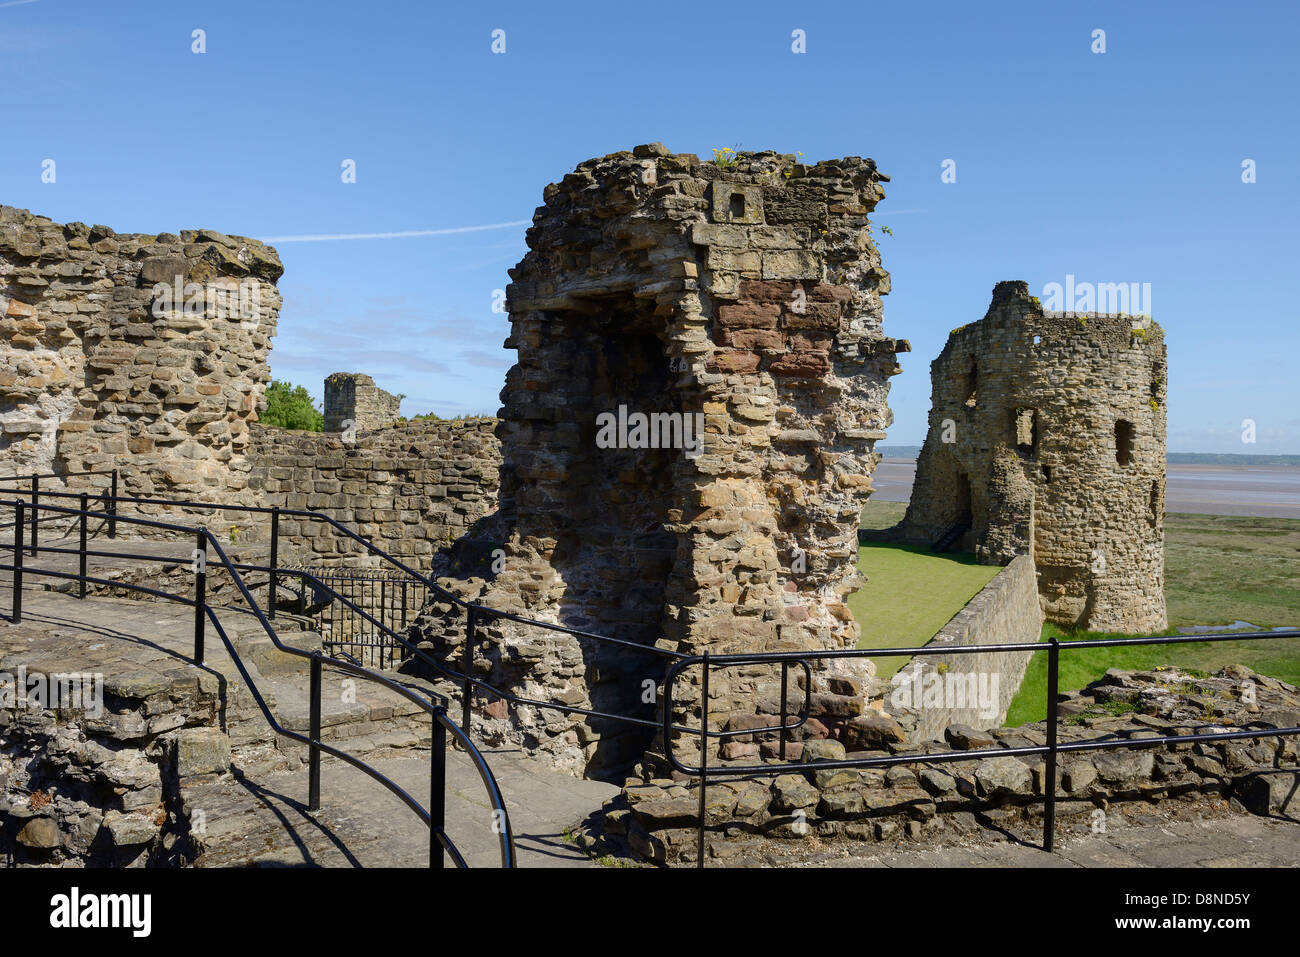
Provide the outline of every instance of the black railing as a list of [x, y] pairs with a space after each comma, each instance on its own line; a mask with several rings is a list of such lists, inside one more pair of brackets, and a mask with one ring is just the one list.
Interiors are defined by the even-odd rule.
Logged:
[[[493, 826], [499, 835], [502, 867], [514, 867], [513, 835], [503, 797], [488, 764], [470, 738], [448, 718], [445, 706], [436, 704], [387, 677], [345, 659], [331, 658], [328, 666], [379, 684], [412, 702], [432, 717], [430, 798], [427, 810], [403, 788], [368, 763], [322, 740], [321, 717], [321, 670], [325, 660], [319, 652], [308, 652], [283, 643], [244, 581], [240, 570], [250, 567], [232, 562], [218, 540], [206, 528], [185, 526], [132, 516], [115, 516], [117, 520], [139, 527], [194, 536], [195, 547], [191, 566], [196, 579], [193, 597], [125, 581], [100, 578], [87, 574], [86, 525], [91, 518], [107, 518], [109, 513], [46, 504], [38, 506], [52, 513], [76, 518], [81, 528], [78, 573], [26, 566], [23, 558], [28, 551], [24, 538], [26, 501], [11, 501], [15, 516], [12, 564], [0, 565], [0, 570], [12, 571], [11, 622], [22, 622], [22, 588], [25, 574], [78, 581], [80, 598], [84, 598], [86, 584], [126, 589], [194, 607], [194, 664], [204, 664], [206, 623], [211, 623], [270, 727], [278, 734], [309, 746], [309, 811], [320, 809], [320, 765], [322, 753], [334, 756], [376, 780], [406, 804], [430, 829], [430, 867], [442, 867], [448, 855], [458, 867], [468, 864], [445, 828], [446, 744], [448, 733], [461, 744], [476, 768], [487, 791], [494, 817]], [[287, 729], [276, 720], [206, 595], [208, 548], [212, 548], [218, 563], [228, 574], [268, 637], [280, 652], [310, 661], [310, 727], [307, 735]], [[36, 547], [34, 553], [69, 550]], [[128, 553], [107, 553], [122, 557], [140, 558]], [[175, 563], [174, 555], [161, 559]]]
[[[38, 508], [41, 495], [74, 495], [79, 493], [41, 492], [41, 480], [57, 479], [65, 481], [69, 478], [103, 475], [110, 478], [108, 490], [104, 493], [91, 496], [105, 504], [107, 513], [106, 524], [109, 537], [116, 538], [116, 503], [119, 487], [119, 469], [65, 472], [61, 473], [40, 473], [0, 478], [0, 487], [16, 485], [22, 485], [28, 488], [32, 509], [30, 517], [30, 548], [38, 547], [40, 522], [57, 520], [59, 515], [50, 515], [44, 519], [38, 518]], [[12, 527], [7, 523], [0, 523], [0, 528]], [[0, 488], [0, 492], [17, 490]]]
[[[694, 656], [674, 662], [665, 678], [663, 720], [665, 759], [675, 771], [699, 779], [699, 817], [697, 825], [697, 867], [705, 867], [706, 791], [710, 778], [886, 766], [971, 761], [991, 757], [1045, 756], [1043, 850], [1054, 851], [1057, 758], [1060, 753], [1176, 745], [1300, 734], [1300, 727], [1259, 729], [1133, 738], [1094, 739], [1063, 743], [1058, 742], [1059, 651], [1091, 648], [1293, 638], [1300, 637], [1300, 629], [1268, 632], [1059, 641], [1055, 636], [1046, 643], [1022, 643], [857, 650], [809, 651]], [[880, 757], [802, 762], [784, 762], [786, 671], [792, 662], [809, 669], [808, 662], [882, 657], [1043, 652], [1048, 654], [1046, 701], [1046, 743], [1039, 746], [936, 752], [897, 753]], [[708, 691], [711, 669], [757, 664], [782, 666], [782, 719], [780, 725], [714, 732], [708, 728]], [[675, 709], [673, 690], [678, 676], [688, 667], [702, 666], [701, 728], [695, 729], [701, 754], [699, 766], [686, 766], [675, 754], [673, 732], [680, 729], [670, 721]], [[779, 733], [782, 761], [778, 763], [709, 765], [710, 740], [740, 735], [761, 735]]]
[[[427, 601], [429, 590], [427, 579], [410, 575], [400, 569], [340, 566], [304, 566], [291, 571], [306, 573], [301, 579], [302, 583], [316, 582], [327, 586], [327, 590], [303, 587], [300, 611], [312, 620], [322, 639], [323, 648], [331, 654], [344, 655], [376, 667], [389, 668], [407, 658], [401, 645], [389, 636], [394, 633], [405, 633]], [[348, 604], [333, 599], [335, 595], [345, 595], [351, 604], [361, 607], [372, 613], [383, 623], [383, 628], [354, 614]], [[325, 599], [312, 601], [308, 592]]]
[[[460, 672], [420, 650], [408, 639], [302, 569], [279, 567], [273, 543], [270, 567], [229, 563], [235, 569], [269, 572], [273, 586], [276, 575], [296, 575], [327, 592], [439, 674], [460, 686], [462, 713], [459, 733], [467, 741], [472, 733], [472, 699], [475, 691], [517, 706], [521, 705], [663, 732], [665, 758], [676, 771], [699, 779], [698, 867], [704, 867], [705, 801], [709, 778], [750, 774], [774, 775], [784, 772], [977, 760], [995, 756], [1045, 756], [1046, 774], [1043, 847], [1050, 852], [1054, 849], [1055, 773], [1059, 753], [1281, 736], [1300, 733], [1298, 728], [1059, 743], [1057, 707], [1060, 649], [1300, 637], [1299, 631], [1069, 641], [1063, 644], [1053, 637], [1050, 642], [811, 652], [776, 652], [719, 656], [691, 655], [526, 617], [466, 600], [384, 551], [326, 513], [310, 510], [225, 505], [139, 497], [117, 497], [113, 503], [134, 503], [272, 514], [272, 543], [276, 542], [275, 523], [280, 515], [324, 522], [391, 567], [422, 580], [436, 598], [465, 609], [466, 633]], [[1031, 652], [1048, 651], [1048, 724], [1044, 746], [954, 752], [894, 754], [887, 757], [794, 763], [784, 761], [786, 734], [807, 722], [811, 706], [811, 661], [853, 658]], [[665, 665], [662, 709], [656, 718], [604, 711], [517, 695], [473, 675], [473, 655], [480, 638], [479, 625], [486, 619], [499, 619], [602, 643], [660, 659]], [[708, 690], [711, 668], [763, 663], [782, 668], [779, 725], [717, 732], [708, 728]], [[779, 734], [779, 762], [756, 765], [708, 765], [709, 740], [742, 735], [774, 734]], [[683, 669], [701, 664], [701, 728], [675, 724], [672, 688]], [[798, 664], [804, 672], [804, 704], [791, 724], [787, 701], [789, 665]], [[674, 734], [699, 739], [702, 763], [697, 767], [686, 766], [674, 755]]]

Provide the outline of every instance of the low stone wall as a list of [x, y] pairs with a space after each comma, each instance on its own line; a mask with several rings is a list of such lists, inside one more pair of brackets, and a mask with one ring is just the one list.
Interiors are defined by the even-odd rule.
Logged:
[[[707, 791], [706, 818], [711, 856], [724, 859], [763, 839], [841, 839], [878, 842], [952, 840], [982, 829], [1001, 831], [1041, 825], [1045, 777], [1045, 758], [989, 755], [959, 762], [925, 763], [924, 753], [1043, 746], [1046, 722], [982, 732], [960, 727], [949, 728], [948, 741], [919, 746], [902, 740], [883, 740], [878, 748], [853, 752], [832, 738], [803, 742], [802, 761], [829, 761], [919, 752], [920, 761], [888, 767], [782, 773], [779, 762], [770, 761], [771, 772], [711, 783]], [[1300, 763], [1295, 736], [1195, 744], [1156, 744], [1113, 750], [1062, 754], [1057, 768], [1058, 828], [1087, 827], [1117, 802], [1201, 799], [1210, 794], [1231, 798], [1253, 814], [1300, 816]], [[1300, 726], [1300, 689], [1234, 664], [1212, 677], [1196, 677], [1170, 669], [1136, 672], [1111, 671], [1082, 691], [1065, 693], [1059, 704], [1059, 741], [1130, 739]], [[695, 861], [699, 795], [693, 779], [677, 774], [628, 786], [582, 828], [576, 839], [595, 853], [629, 854], [663, 864]]]
[[[197, 671], [174, 679], [142, 672], [102, 677], [102, 702], [87, 694], [79, 706], [54, 708], [37, 707], [24, 699], [29, 683], [44, 685], [44, 673], [13, 670], [0, 679], [0, 852], [16, 863], [122, 867], [180, 863], [193, 856], [181, 799], [182, 786], [227, 771], [231, 758], [231, 741], [217, 725], [227, 704], [218, 677]], [[9, 668], [11, 655], [1, 657]]]
[[[255, 493], [252, 504], [321, 509], [389, 553], [427, 569], [436, 550], [462, 535], [496, 505], [501, 449], [495, 434], [496, 419], [483, 418], [458, 421], [420, 421], [389, 429], [343, 434], [301, 432], [265, 427], [254, 428], [248, 462], [247, 487]], [[283, 519], [280, 526], [282, 559], [322, 564], [364, 564], [362, 548], [320, 522]]]
[[[885, 709], [898, 717], [900, 724], [911, 731], [912, 741], [941, 740], [948, 725], [959, 724], [979, 729], [1001, 726], [1020, 685], [1033, 652], [988, 653], [918, 656], [898, 672], [885, 696]], [[1042, 620], [1034, 563], [1029, 556], [1016, 557], [927, 643], [927, 647], [948, 645], [959, 646], [1038, 642], [1041, 634]]]

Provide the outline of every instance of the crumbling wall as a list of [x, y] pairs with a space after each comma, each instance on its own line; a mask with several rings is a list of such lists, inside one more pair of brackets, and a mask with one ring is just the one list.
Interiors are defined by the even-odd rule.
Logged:
[[[890, 287], [870, 234], [868, 214], [884, 194], [874, 162], [855, 157], [808, 166], [769, 151], [720, 165], [651, 145], [589, 161], [547, 189], [527, 236], [530, 252], [511, 273], [509, 347], [519, 351], [502, 393], [502, 500], [496, 526], [505, 552], [504, 568], [479, 596], [487, 604], [619, 638], [689, 653], [853, 647], [860, 632], [843, 599], [858, 586], [856, 529], [876, 459], [872, 448], [891, 421], [885, 394], [905, 344], [883, 335], [880, 298]], [[655, 709], [644, 688], [663, 673], [662, 661], [500, 620], [488, 622], [481, 668], [495, 680], [539, 697], [623, 713]], [[555, 751], [561, 765], [593, 772], [626, 767], [646, 746], [645, 735], [619, 725], [517, 709], [515, 730], [525, 745]], [[692, 714], [755, 710], [779, 679], [753, 670], [718, 671], [702, 709], [696, 670], [684, 676], [676, 692]], [[669, 440], [648, 443], [634, 416], [652, 416], [649, 433]], [[857, 688], [870, 671], [854, 671]]]
[[[476, 521], [495, 507], [501, 447], [494, 433], [497, 419], [482, 418], [453, 421], [423, 420], [400, 427], [350, 435], [293, 431], [259, 426], [252, 429], [245, 481], [261, 506], [320, 509], [391, 554], [423, 570], [429, 569], [435, 551], [465, 533]], [[279, 527], [283, 560], [315, 564], [359, 565], [375, 561], [364, 549], [320, 522], [285, 517]], [[266, 540], [265, 518], [257, 520], [259, 538]]]
[[[264, 389], [270, 377], [267, 361], [281, 301], [275, 285], [283, 270], [275, 250], [257, 241], [206, 230], [157, 235], [119, 234], [105, 226], [61, 225], [23, 210], [0, 206], [0, 470], [3, 474], [121, 469], [121, 494], [216, 498], [239, 493], [242, 477], [232, 467], [248, 449], [250, 425], [265, 406]], [[107, 478], [72, 481], [72, 488], [105, 486]]]
[[366, 431], [385, 428], [401, 421], [400, 408], [401, 398], [378, 388], [370, 376], [358, 373], [333, 373], [324, 380], [324, 432]]
[[[960, 725], [981, 730], [1002, 726], [1022, 681], [1033, 652], [987, 652], [916, 656], [894, 676], [881, 704], [896, 716], [913, 741], [941, 740], [949, 725]], [[1034, 643], [1040, 639], [1042, 621], [1034, 565], [1028, 556], [1017, 556], [1004, 568], [925, 645], [928, 647]]]
[[1097, 630], [1136, 633], [1162, 630], [1167, 624], [1163, 585], [1166, 400], [1166, 353], [1162, 329], [1147, 317], [1045, 312], [1023, 282], [999, 282], [985, 318], [954, 330], [940, 356], [932, 364], [933, 397], [927, 437], [920, 454], [911, 500], [899, 533], [906, 541], [931, 542], [964, 522], [970, 528], [955, 544], [972, 549], [984, 563], [1005, 563], [1017, 555], [1031, 555], [1036, 565], [1042, 606], [1048, 620]]

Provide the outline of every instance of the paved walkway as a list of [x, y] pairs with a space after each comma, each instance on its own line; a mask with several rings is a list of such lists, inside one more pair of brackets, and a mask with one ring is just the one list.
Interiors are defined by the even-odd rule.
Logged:
[[[322, 761], [322, 809], [306, 812], [307, 771], [291, 754], [306, 749], [288, 742], [291, 770], [269, 770], [268, 755], [282, 766], [285, 756], [267, 748], [273, 736], [261, 716], [253, 715], [266, 732], [246, 750], [236, 747], [234, 776], [186, 790], [187, 804], [201, 810], [209, 850], [203, 865], [326, 866], [426, 866], [428, 861], [428, 829], [406, 805], [366, 774], [331, 756]], [[17, 625], [0, 618], [0, 667], [23, 663], [33, 670], [103, 673], [109, 688], [113, 678], [176, 680], [198, 671], [224, 685], [228, 706], [238, 697], [242, 680], [220, 639], [209, 633], [205, 666], [200, 670], [189, 661], [193, 646], [193, 609], [176, 603], [97, 597], [79, 598], [58, 592], [23, 588], [23, 621]], [[618, 788], [599, 782], [578, 780], [513, 750], [484, 752], [503, 793], [514, 829], [519, 866], [579, 865], [592, 863], [565, 839], [565, 830], [598, 808]], [[358, 705], [336, 714], [330, 710], [338, 695], [325, 694], [327, 739], [332, 721], [341, 726], [335, 744], [363, 758], [427, 807], [430, 788], [428, 732], [379, 730], [391, 716], [397, 696], [363, 683], [357, 690]], [[448, 750], [446, 830], [472, 866], [500, 866], [499, 847], [483, 784], [466, 754]], [[256, 649], [243, 655], [247, 668], [281, 720], [291, 727], [305, 726], [306, 674], [270, 665], [268, 656], [273, 654], [297, 667], [301, 661], [267, 649], [263, 630], [251, 613], [223, 608], [218, 615], [237, 647]], [[0, 580], [0, 611], [10, 608], [11, 588]], [[415, 679], [393, 675], [409, 685], [421, 685]], [[425, 717], [417, 715], [415, 727], [425, 729]]]
[[1300, 822], [1253, 815], [1222, 800], [1197, 802], [1165, 802], [1157, 814], [1147, 805], [1121, 806], [1107, 815], [1105, 833], [1092, 833], [1090, 823], [1080, 820], [1077, 833], [1058, 835], [1054, 853], [1045, 853], [1037, 843], [1042, 832], [1020, 834], [1005, 842], [981, 837], [960, 845], [935, 846], [901, 844], [883, 848], [879, 845], [843, 843], [803, 849], [789, 842], [763, 841], [736, 852], [724, 863], [736, 866], [772, 866], [892, 868], [980, 868], [997, 867], [1060, 868], [1164, 868], [1176, 867], [1295, 868], [1300, 865]]

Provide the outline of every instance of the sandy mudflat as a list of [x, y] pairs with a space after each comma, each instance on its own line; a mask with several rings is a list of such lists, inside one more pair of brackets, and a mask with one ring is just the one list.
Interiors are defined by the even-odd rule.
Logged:
[[[1173, 512], [1300, 518], [1300, 466], [1277, 466], [1169, 465], [1167, 473], [1166, 509]], [[907, 502], [915, 474], [915, 460], [885, 458], [875, 472], [873, 498], [883, 501]]]

